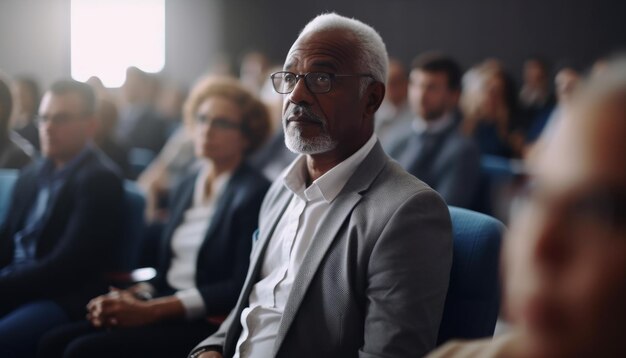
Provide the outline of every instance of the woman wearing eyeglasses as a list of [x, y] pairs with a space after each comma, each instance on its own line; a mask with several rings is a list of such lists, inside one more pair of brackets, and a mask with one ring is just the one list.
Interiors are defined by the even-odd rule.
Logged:
[[147, 284], [139, 284], [124, 290], [112, 289], [110, 293], [92, 299], [87, 306], [87, 322], [66, 326], [46, 334], [39, 347], [39, 357], [166, 357], [185, 356], [197, 342], [213, 332], [219, 323], [235, 304], [247, 272], [253, 232], [257, 226], [258, 211], [269, 183], [262, 175], [246, 164], [246, 157], [261, 145], [269, 134], [270, 124], [266, 108], [234, 79], [208, 78], [199, 83], [192, 91], [185, 105], [186, 124], [193, 137], [196, 155], [203, 160], [202, 168], [195, 174], [183, 181], [174, 194], [171, 218], [163, 232], [156, 278]]

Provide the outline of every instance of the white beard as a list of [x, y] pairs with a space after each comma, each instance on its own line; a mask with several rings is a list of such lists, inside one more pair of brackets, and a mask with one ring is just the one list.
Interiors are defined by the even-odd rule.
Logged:
[[329, 136], [328, 133], [324, 133], [312, 139], [303, 138], [299, 129], [295, 126], [290, 126], [288, 125], [284, 132], [285, 134], [285, 145], [291, 152], [302, 154], [318, 154], [330, 151], [337, 147], [338, 143]]

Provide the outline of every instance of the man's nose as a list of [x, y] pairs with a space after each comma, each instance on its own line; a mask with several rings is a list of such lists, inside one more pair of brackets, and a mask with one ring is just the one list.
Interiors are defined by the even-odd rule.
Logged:
[[307, 87], [306, 84], [305, 78], [299, 78], [295, 85], [293, 90], [288, 96], [288, 100], [293, 103], [298, 104], [304, 103], [309, 104], [313, 104], [313, 95]]

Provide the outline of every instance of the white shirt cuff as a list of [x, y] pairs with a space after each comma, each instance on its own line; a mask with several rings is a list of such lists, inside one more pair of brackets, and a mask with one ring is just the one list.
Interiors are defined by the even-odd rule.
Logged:
[[200, 293], [197, 288], [192, 288], [190, 289], [180, 290], [175, 293], [175, 296], [180, 300], [184, 307], [186, 312], [185, 316], [189, 320], [197, 319], [204, 316], [206, 310], [204, 302]]

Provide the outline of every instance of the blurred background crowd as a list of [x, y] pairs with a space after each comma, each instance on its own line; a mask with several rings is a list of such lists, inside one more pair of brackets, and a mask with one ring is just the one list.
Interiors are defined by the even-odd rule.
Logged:
[[[448, 203], [492, 214], [506, 222], [516, 178], [523, 174], [523, 159], [539, 136], [550, 129], [582, 77], [602, 69], [603, 63], [626, 45], [623, 22], [618, 18], [625, 5], [615, 1], [575, 3], [554, 0], [540, 3], [487, 1], [476, 3], [441, 4], [435, 1], [413, 2], [395, 0], [300, 3], [276, 1], [269, 5], [248, 1], [219, 1], [163, 2], [165, 31], [165, 66], [156, 74], [129, 65], [121, 87], [106, 87], [96, 74], [84, 79], [98, 93], [96, 144], [122, 169], [127, 179], [136, 180], [148, 195], [147, 217], [151, 222], [167, 219], [168, 193], [187, 172], [197, 169], [188, 130], [182, 124], [183, 106], [189, 88], [203, 75], [216, 74], [237, 77], [244, 86], [260, 97], [270, 110], [273, 133], [263, 148], [250, 159], [272, 181], [294, 157], [283, 146], [281, 118], [282, 97], [274, 92], [268, 75], [282, 68], [282, 58], [302, 23], [312, 15], [330, 9], [362, 19], [380, 30], [392, 57], [385, 101], [377, 114], [376, 132], [384, 148], [410, 172], [431, 173], [419, 176], [442, 194]], [[12, 112], [1, 125], [2, 143], [15, 142], [22, 154], [9, 156], [6, 144], [0, 154], [1, 167], [20, 168], [38, 155], [39, 141], [36, 120], [41, 93], [51, 81], [70, 76], [72, 4], [70, 0], [38, 1], [8, 1], [0, 5], [2, 51], [0, 65], [12, 92]], [[432, 122], [445, 112], [452, 115], [457, 148], [448, 152], [419, 158], [411, 157], [416, 144], [408, 140], [418, 117]], [[435, 164], [457, 162], [456, 174]], [[443, 78], [418, 78], [415, 72], [440, 74]], [[442, 91], [436, 88], [438, 81], [448, 83]], [[113, 59], [116, 53], [103, 53]]]

